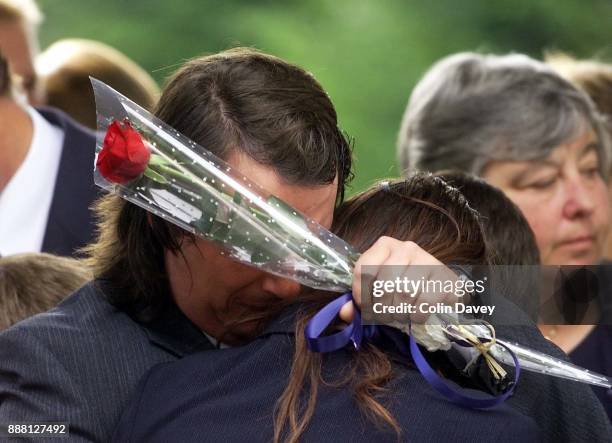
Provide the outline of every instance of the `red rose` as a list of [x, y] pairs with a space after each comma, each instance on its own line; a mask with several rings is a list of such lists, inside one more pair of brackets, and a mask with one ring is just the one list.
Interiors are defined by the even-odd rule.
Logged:
[[111, 182], [118, 183], [123, 183], [128, 182], [136, 178], [142, 174], [146, 168], [150, 158], [150, 151], [145, 145], [139, 133], [132, 127], [128, 121], [125, 121], [123, 126], [116, 120], [111, 123], [108, 129], [104, 140], [102, 149], [98, 155], [96, 166], [102, 176]]

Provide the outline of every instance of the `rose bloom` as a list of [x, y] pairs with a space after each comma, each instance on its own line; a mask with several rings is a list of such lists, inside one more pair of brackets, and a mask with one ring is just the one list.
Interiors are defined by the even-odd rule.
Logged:
[[139, 133], [126, 121], [122, 126], [119, 122], [114, 120], [109, 127], [104, 140], [102, 149], [98, 155], [96, 166], [102, 176], [110, 182], [119, 183], [126, 183], [140, 176], [145, 170], [150, 158], [150, 151], [145, 145]]

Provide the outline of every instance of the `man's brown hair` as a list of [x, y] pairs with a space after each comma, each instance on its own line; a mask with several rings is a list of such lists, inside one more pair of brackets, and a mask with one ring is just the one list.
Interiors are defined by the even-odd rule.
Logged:
[[[327, 94], [311, 74], [276, 57], [247, 48], [237, 48], [214, 55], [198, 58], [188, 62], [170, 79], [163, 91], [154, 113], [165, 122], [224, 160], [236, 149], [259, 163], [269, 167], [289, 184], [311, 186], [333, 183], [337, 179], [339, 200], [343, 199], [344, 187], [351, 176], [351, 150], [349, 142], [338, 126], [336, 111]], [[153, 320], [169, 300], [170, 289], [164, 263], [164, 251], [180, 252], [181, 241], [191, 241], [193, 236], [134, 205], [126, 203], [118, 196], [106, 196], [98, 203], [99, 235], [97, 242], [87, 248], [94, 274], [112, 286], [110, 302], [142, 321]]]
[[0, 331], [28, 317], [51, 309], [67, 296], [91, 279], [91, 274], [84, 264], [75, 259], [43, 253], [25, 253], [0, 258]]

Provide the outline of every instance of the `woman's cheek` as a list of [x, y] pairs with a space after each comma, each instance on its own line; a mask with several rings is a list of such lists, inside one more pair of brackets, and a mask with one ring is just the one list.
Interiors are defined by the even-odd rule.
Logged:
[[561, 223], [558, 214], [561, 212], [556, 208], [554, 199], [540, 199], [529, 196], [519, 195], [522, 193], [515, 193], [513, 196], [509, 195], [512, 200], [521, 210], [528, 222], [535, 236], [538, 248], [540, 252], [542, 263], [546, 263], [552, 252], [554, 241], [556, 227]]

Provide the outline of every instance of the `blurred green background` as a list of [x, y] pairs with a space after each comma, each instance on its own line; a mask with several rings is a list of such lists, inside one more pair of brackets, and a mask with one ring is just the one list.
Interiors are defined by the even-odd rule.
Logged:
[[204, 53], [212, 53], [238, 45], [252, 46], [300, 65], [311, 71], [327, 90], [336, 106], [342, 127], [355, 139], [355, 179], [349, 194], [363, 189], [378, 178], [396, 175], [395, 141], [403, 111], [412, 88], [427, 68], [439, 58], [458, 51], [521, 52], [540, 58], [544, 49], [560, 49], [579, 57], [602, 56], [609, 59], [612, 52], [612, 0], [524, 0], [502, 1], [470, 0], [353, 0], [218, 1], [202, 0], [165, 1], [157, 0], [38, 0], [46, 19], [41, 28], [41, 48], [60, 38], [77, 37], [99, 40], [118, 48], [144, 67], [160, 84], [185, 60]]

